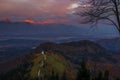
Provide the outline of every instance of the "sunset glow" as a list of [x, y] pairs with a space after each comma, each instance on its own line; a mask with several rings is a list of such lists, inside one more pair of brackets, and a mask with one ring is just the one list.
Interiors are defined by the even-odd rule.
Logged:
[[56, 22], [52, 21], [49, 20], [49, 21], [37, 22], [35, 23], [40, 24], [56, 24]]
[[2, 21], [5, 22], [11, 22], [9, 18], [3, 18]]
[[44, 25], [49, 24], [56, 24], [57, 22], [51, 20], [38, 22], [37, 21], [29, 20], [25, 20], [22, 22], [33, 24], [40, 24]]
[[24, 22], [33, 24], [36, 23], [32, 20], [24, 20]]
[[[38, 24], [43, 24], [43, 23], [46, 24], [53, 23], [55, 22], [52, 22], [57, 20], [59, 22], [61, 20], [69, 20], [70, 23], [74, 21], [75, 20], [71, 19], [72, 17], [73, 16], [68, 14], [70, 14], [75, 11], [74, 10], [74, 9], [79, 7], [80, 5], [80, 1], [76, 0], [49, 0], [0, 0], [0, 19], [5, 18], [3, 17], [7, 17], [13, 21], [21, 21], [25, 20], [24, 23], [25, 22], [26, 22], [34, 24], [35, 23], [36, 25], [36, 22], [33, 21], [36, 21], [40, 23]], [[42, 23], [41, 22], [38, 21], [46, 21]], [[25, 19], [29, 19], [31, 20], [27, 20]], [[49, 21], [49, 20], [53, 20], [53, 21]]]

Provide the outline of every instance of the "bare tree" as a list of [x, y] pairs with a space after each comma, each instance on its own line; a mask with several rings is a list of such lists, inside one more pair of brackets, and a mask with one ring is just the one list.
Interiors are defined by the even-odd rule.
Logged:
[[86, 3], [84, 4], [89, 4], [89, 6], [84, 7], [80, 13], [76, 13], [79, 15], [83, 17], [82, 23], [86, 23], [97, 24], [99, 22], [105, 22], [105, 23], [114, 25], [120, 34], [120, 0], [90, 0]]

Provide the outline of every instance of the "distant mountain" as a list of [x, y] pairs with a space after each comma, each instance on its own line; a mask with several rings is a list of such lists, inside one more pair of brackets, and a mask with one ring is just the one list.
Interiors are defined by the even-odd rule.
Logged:
[[[117, 36], [116, 32], [112, 29], [114, 27], [110, 27], [109, 29], [106, 27], [98, 27], [99, 29], [90, 28], [89, 26], [84, 27], [84, 26], [67, 25], [65, 24], [32, 24], [24, 22], [0, 22], [0, 37], [3, 38], [10, 38], [14, 39], [12, 38], [19, 39], [17, 38], [22, 39], [37, 39], [42, 40], [40, 39], [51, 41], [55, 41], [53, 42], [57, 41], [61, 42], [68, 41], [74, 41], [83, 39], [88, 40], [88, 39], [91, 40], [91, 39], [93, 40], [109, 37], [111, 37], [109, 38]], [[103, 31], [104, 30], [106, 31]], [[109, 36], [110, 35], [112, 36]]]
[[72, 26], [72, 25], [56, 24], [31, 24], [22, 22], [20, 23], [10, 23], [0, 22], [0, 36], [4, 38], [12, 38], [10, 37], [17, 39], [35, 39], [52, 41], [57, 40], [62, 40], [75, 39], [77, 38], [84, 33], [85, 33], [86, 30], [88, 30], [88, 28], [80, 27]]
[[33, 49], [41, 43], [46, 42], [43, 40], [35, 40], [21, 39], [6, 39], [4, 40], [0, 40], [0, 63], [2, 63], [9, 60], [17, 57], [23, 55], [32, 51], [32, 49]]
[[105, 48], [113, 52], [120, 53], [120, 38], [114, 38], [112, 39], [105, 39], [99, 40], [96, 42]]

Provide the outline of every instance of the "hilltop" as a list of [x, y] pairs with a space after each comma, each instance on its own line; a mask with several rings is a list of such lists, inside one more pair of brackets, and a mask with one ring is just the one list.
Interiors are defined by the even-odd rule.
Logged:
[[80, 40], [82, 41], [74, 42], [63, 43], [59, 44], [53, 43], [50, 42], [41, 44], [40, 46], [35, 49], [35, 52], [39, 52], [43, 50], [48, 51], [50, 51], [58, 53], [64, 56], [70, 60], [72, 60], [72, 62], [77, 63], [79, 63], [81, 60], [82, 59], [94, 61], [101, 62], [105, 62], [109, 63], [107, 62], [113, 63], [117, 63], [118, 60], [115, 58], [113, 56], [114, 53], [111, 52], [102, 47], [98, 44], [94, 42], [87, 40]]

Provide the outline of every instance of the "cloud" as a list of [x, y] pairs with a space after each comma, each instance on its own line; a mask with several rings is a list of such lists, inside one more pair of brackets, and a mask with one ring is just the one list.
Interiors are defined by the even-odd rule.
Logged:
[[[45, 19], [49, 20], [47, 19], [60, 19], [60, 21], [64, 19], [65, 20], [63, 21], [67, 21], [69, 18], [67, 19], [66, 15], [72, 12], [73, 12], [75, 11], [67, 8], [70, 7], [70, 4], [72, 8], [74, 8], [78, 6], [77, 3], [74, 3], [78, 1], [76, 0], [72, 0], [74, 1], [70, 0], [0, 0], [0, 17], [1, 19], [5, 17], [7, 17], [11, 19], [11, 18], [17, 20], [18, 18], [21, 19], [23, 18], [24, 19], [26, 18], [34, 20], [34, 19], [38, 20]], [[62, 17], [63, 19], [61, 19]]]
[[4, 22], [8, 22], [6, 23], [11, 22], [9, 18], [3, 18], [2, 21]]
[[[29, 15], [34, 16], [32, 15], [37, 16], [38, 16], [38, 14], [44, 13], [49, 12], [49, 8], [52, 8], [50, 6], [52, 5], [51, 0], [3, 0], [1, 1], [0, 2], [0, 8], [1, 12], [0, 10], [0, 16], [11, 15], [12, 16], [16, 15], [21, 16], [19, 15], [24, 16]], [[8, 13], [10, 14], [7, 14]]]
[[23, 22], [32, 24], [36, 23], [32, 20], [24, 20]]
[[44, 25], [49, 24], [55, 24], [59, 23], [52, 20], [43, 21], [39, 22], [28, 19], [26, 20], [25, 20], [22, 22], [33, 24], [40, 24]]
[[78, 3], [74, 3], [70, 4], [71, 5], [67, 8], [70, 9], [74, 9], [79, 7], [81, 5]]

